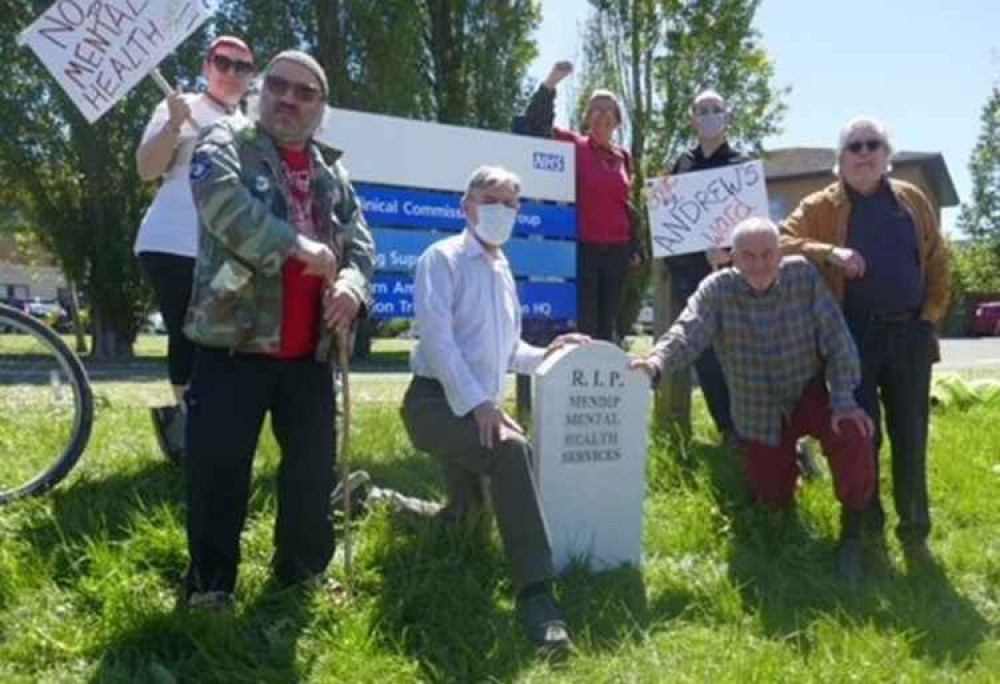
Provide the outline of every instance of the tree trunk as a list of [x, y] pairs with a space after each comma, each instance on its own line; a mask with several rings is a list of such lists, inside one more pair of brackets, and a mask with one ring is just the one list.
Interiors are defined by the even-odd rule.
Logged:
[[75, 347], [77, 354], [81, 355], [86, 354], [87, 350], [85, 335], [85, 331], [79, 309], [79, 299], [76, 287], [74, 281], [67, 279], [71, 308], [70, 312], [75, 338]]
[[123, 331], [117, 328], [109, 317], [103, 315], [95, 304], [91, 309], [92, 346], [91, 359], [103, 361], [121, 361], [133, 359], [132, 339], [127, 331]]
[[[660, 383], [655, 397], [654, 426], [659, 431], [672, 436], [679, 431], [685, 437], [691, 435], [691, 392], [692, 388], [690, 367], [677, 372], [665, 374]], [[657, 259], [654, 265], [655, 274], [654, 279], [655, 292], [654, 305], [654, 333], [657, 338], [666, 331], [679, 312], [675, 311], [677, 303], [673, 302], [669, 271], [663, 259]]]

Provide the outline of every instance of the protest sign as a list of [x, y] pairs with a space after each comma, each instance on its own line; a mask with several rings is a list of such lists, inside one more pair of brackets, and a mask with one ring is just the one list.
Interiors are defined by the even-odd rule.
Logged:
[[195, 30], [215, 12], [216, 0], [57, 0], [54, 4], [20, 34], [18, 42], [29, 46], [64, 89], [89, 122], [93, 123], [117, 102]]
[[751, 216], [768, 217], [768, 202], [763, 164], [757, 161], [654, 179], [647, 182], [646, 188], [653, 254], [655, 258], [701, 251], [714, 247], [730, 246], [732, 231], [738, 223]]

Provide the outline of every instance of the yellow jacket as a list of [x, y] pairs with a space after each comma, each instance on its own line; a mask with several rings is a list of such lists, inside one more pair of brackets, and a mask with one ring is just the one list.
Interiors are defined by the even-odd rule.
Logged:
[[[781, 224], [781, 246], [783, 254], [802, 254], [818, 267], [827, 283], [838, 300], [843, 300], [845, 285], [842, 271], [828, 260], [832, 250], [845, 244], [851, 209], [850, 199], [842, 181], [838, 181], [804, 198], [793, 212]], [[926, 295], [920, 316], [936, 324], [944, 315], [948, 305], [949, 293], [948, 253], [940, 232], [935, 212], [922, 192], [913, 184], [889, 178], [890, 188], [899, 204], [912, 216], [916, 228]]]

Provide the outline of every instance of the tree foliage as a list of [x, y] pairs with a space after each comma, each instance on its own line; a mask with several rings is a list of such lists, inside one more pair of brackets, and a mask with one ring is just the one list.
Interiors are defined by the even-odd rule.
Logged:
[[970, 158], [969, 168], [972, 179], [972, 192], [970, 201], [963, 205], [958, 222], [959, 228], [973, 240], [980, 243], [987, 243], [1000, 253], [1000, 88], [995, 87], [981, 113], [981, 131]]
[[[248, 39], [261, 64], [281, 49], [300, 48], [315, 53], [329, 73], [332, 104], [368, 111], [506, 130], [523, 101], [525, 73], [536, 52], [532, 34], [540, 18], [537, 2], [526, 0], [340, 0], [223, 0], [215, 18], [161, 65], [168, 79], [193, 88], [199, 81], [200, 60], [211, 36], [230, 32]], [[145, 81], [93, 125], [89, 125], [30, 51], [15, 44], [15, 37], [50, 5], [52, 0], [9, 0], [0, 19], [0, 77], [5, 85], [0, 106], [0, 179], [5, 186], [4, 199], [17, 203], [12, 207], [91, 303], [95, 354], [105, 357], [128, 356], [149, 299], [130, 248], [154, 188], [139, 181], [134, 162], [136, 146], [153, 107], [162, 95]]]
[[[774, 68], [752, 24], [760, 0], [591, 0], [593, 9], [584, 32], [584, 56], [577, 112], [579, 118], [593, 89], [601, 86], [619, 94], [627, 111], [622, 131], [624, 145], [630, 150], [635, 163], [634, 204], [643, 206], [641, 191], [647, 175], [658, 176], [694, 137], [688, 123], [689, 106], [697, 92], [712, 86], [724, 95], [734, 114], [729, 129], [730, 140], [758, 150], [764, 137], [776, 132], [785, 110], [784, 91], [774, 86]], [[630, 330], [638, 313], [650, 274], [648, 268], [630, 275], [625, 305], [619, 319], [619, 329]]]

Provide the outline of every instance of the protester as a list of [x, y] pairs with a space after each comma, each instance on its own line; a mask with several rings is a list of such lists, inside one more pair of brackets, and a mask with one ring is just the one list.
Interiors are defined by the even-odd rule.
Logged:
[[211, 43], [202, 66], [202, 73], [208, 89], [202, 94], [184, 93], [179, 89], [156, 107], [143, 135], [136, 157], [139, 176], [146, 181], [160, 181], [160, 187], [145, 215], [133, 247], [152, 286], [168, 335], [168, 372], [175, 404], [150, 409], [160, 449], [171, 461], [178, 462], [184, 453], [184, 422], [183, 396], [191, 377], [194, 346], [182, 333], [184, 317], [191, 295], [193, 270], [197, 251], [197, 220], [188, 178], [191, 158], [199, 126], [209, 126], [226, 115], [243, 120], [238, 104], [245, 94], [254, 70], [254, 56], [245, 42], [232, 36], [221, 36]]
[[[821, 269], [835, 296], [843, 302], [844, 313], [862, 360], [862, 381], [857, 393], [858, 403], [873, 417], [876, 429], [874, 443], [876, 458], [882, 443], [880, 400], [884, 406], [891, 447], [894, 501], [899, 521], [896, 531], [909, 566], [921, 566], [933, 562], [926, 542], [931, 530], [926, 471], [931, 366], [939, 357], [934, 327], [947, 311], [949, 285], [946, 247], [940, 235], [936, 213], [925, 195], [914, 185], [888, 177], [893, 148], [885, 125], [867, 116], [851, 119], [840, 132], [836, 170], [839, 180], [805, 198], [783, 224], [782, 248], [788, 253], [802, 253]], [[876, 488], [867, 522], [880, 541], [883, 537], [885, 514]]]
[[[723, 97], [714, 90], [708, 89], [697, 94], [691, 105], [689, 122], [697, 137], [697, 144], [678, 158], [669, 172], [673, 175], [708, 170], [748, 162], [750, 158], [728, 144], [727, 129], [730, 115]], [[669, 270], [673, 309], [670, 313], [671, 321], [682, 311], [700, 283], [716, 268], [728, 263], [729, 257], [725, 250], [713, 249], [706, 252], [695, 252], [666, 258], [665, 263]], [[698, 380], [710, 414], [719, 433], [725, 438], [732, 436], [733, 425], [729, 410], [729, 398], [725, 378], [713, 348], [709, 345], [695, 363]]]
[[191, 386], [187, 394], [187, 527], [190, 561], [184, 586], [191, 606], [224, 606], [232, 602], [240, 553], [240, 534], [246, 518], [254, 452], [265, 415], [269, 413], [281, 456], [277, 479], [278, 504], [273, 571], [279, 583], [288, 584], [322, 576], [335, 550], [329, 500], [335, 476], [334, 386], [330, 360], [332, 335], [343, 336], [369, 306], [375, 247], [338, 153], [311, 139], [322, 119], [328, 92], [327, 75], [313, 57], [289, 50], [276, 56], [265, 69], [258, 124], [226, 118], [200, 136], [191, 167], [191, 183], [201, 231], [192, 302], [183, 329], [198, 347]]
[[517, 213], [521, 182], [513, 173], [498, 167], [482, 166], [471, 175], [462, 203], [469, 225], [461, 234], [439, 241], [427, 249], [417, 263], [414, 298], [416, 325], [420, 335], [410, 360], [414, 376], [405, 394], [401, 417], [415, 447], [432, 455], [443, 466], [449, 501], [440, 516], [447, 521], [474, 518], [483, 508], [483, 476], [488, 477], [492, 504], [510, 568], [525, 632], [540, 647], [564, 653], [570, 639], [552, 593], [553, 567], [551, 545], [540, 501], [530, 447], [521, 428], [502, 408], [507, 372], [531, 373], [547, 354], [563, 346], [588, 341], [587, 336], [571, 333], [557, 337], [546, 349], [532, 346], [521, 340], [520, 306], [511, 270], [501, 248], [511, 235]]
[[556, 86], [574, 70], [571, 62], [561, 61], [556, 63], [534, 94], [522, 119], [524, 132], [551, 135], [556, 139], [570, 142], [574, 144], [576, 174], [578, 327], [581, 332], [617, 344], [625, 331], [617, 330], [617, 321], [622, 304], [629, 265], [641, 263], [643, 250], [637, 231], [638, 221], [630, 202], [632, 167], [629, 152], [613, 143], [614, 133], [622, 123], [623, 113], [617, 97], [608, 90], [594, 90], [583, 117], [586, 135], [553, 126]]
[[726, 268], [702, 281], [683, 312], [646, 358], [631, 362], [657, 382], [663, 373], [688, 366], [710, 345], [714, 345], [729, 386], [734, 429], [743, 444], [749, 485], [756, 498], [771, 509], [788, 510], [792, 504], [798, 473], [795, 461], [795, 445], [800, 436], [811, 435], [820, 441], [832, 469], [835, 494], [841, 504], [841, 531], [838, 555], [839, 570], [848, 580], [857, 581], [862, 575], [862, 515], [875, 487], [875, 466], [872, 451], [872, 419], [856, 404], [853, 393], [860, 380], [860, 367], [856, 350], [837, 304], [815, 268], [800, 257], [780, 259], [778, 230], [769, 220], [753, 218], [740, 223], [733, 236], [733, 268]]

